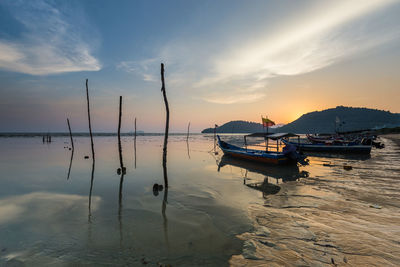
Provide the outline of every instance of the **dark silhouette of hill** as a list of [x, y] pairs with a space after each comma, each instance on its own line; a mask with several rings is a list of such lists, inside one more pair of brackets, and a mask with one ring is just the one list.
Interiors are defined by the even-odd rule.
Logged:
[[[238, 120], [239, 121], [231, 121], [222, 125], [222, 126], [217, 127], [217, 133], [245, 133], [262, 132], [263, 130], [262, 124], [260, 123], [251, 122]], [[202, 131], [202, 133], [212, 133], [214, 132], [214, 128], [207, 128]]]
[[[335, 127], [337, 131], [352, 131], [376, 128], [390, 128], [400, 126], [400, 114], [382, 110], [363, 108], [358, 108], [339, 106], [338, 107], [324, 110], [311, 112], [303, 115], [295, 121], [278, 128], [270, 128], [270, 132], [284, 132], [307, 133], [331, 133], [335, 132]], [[261, 123], [242, 121], [231, 121], [217, 128], [217, 133], [242, 133], [263, 132], [263, 128]], [[212, 128], [207, 128], [201, 132], [204, 133], [213, 133], [214, 129]], [[339, 123], [336, 123], [337, 116], [339, 119]]]
[[[371, 129], [376, 127], [380, 128], [389, 127], [394, 127], [400, 125], [400, 114], [392, 113], [388, 111], [374, 109], [337, 106], [339, 107], [324, 110], [311, 112], [303, 115], [298, 119], [288, 124], [276, 129], [276, 131], [283, 132], [310, 133], [331, 133], [335, 132], [335, 126], [337, 131], [354, 131], [358, 130]], [[336, 117], [338, 117], [340, 122], [336, 124]]]

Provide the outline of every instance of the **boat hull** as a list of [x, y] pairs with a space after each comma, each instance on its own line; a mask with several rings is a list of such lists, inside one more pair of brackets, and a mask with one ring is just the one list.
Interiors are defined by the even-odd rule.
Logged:
[[277, 165], [292, 163], [296, 163], [297, 162], [291, 159], [284, 154], [280, 152], [268, 152], [260, 150], [248, 149], [243, 148], [232, 145], [220, 140], [218, 135], [218, 144], [221, 149], [225, 155], [233, 157], [244, 160], [253, 161], [264, 163], [268, 164]]
[[371, 150], [371, 146], [365, 145], [338, 145], [316, 144], [300, 144], [293, 142], [284, 141], [284, 143], [290, 144], [295, 146], [298, 150], [306, 152], [308, 151], [311, 152], [324, 152], [333, 153], [354, 154], [370, 154]]
[[280, 158], [251, 155], [243, 153], [239, 153], [230, 151], [227, 151], [222, 149], [225, 155], [244, 160], [253, 161], [264, 163], [277, 165], [290, 163], [289, 162], [289, 159], [285, 157], [282, 157]]

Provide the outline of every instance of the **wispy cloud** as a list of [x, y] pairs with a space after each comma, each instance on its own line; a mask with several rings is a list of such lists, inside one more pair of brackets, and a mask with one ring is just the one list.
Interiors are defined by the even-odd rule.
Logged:
[[[323, 2], [310, 11], [304, 11], [303, 16], [286, 28], [276, 27], [271, 30], [254, 32], [253, 36], [259, 37], [247, 42], [245, 38], [238, 43], [217, 42], [219, 47], [213, 46], [213, 42], [195, 39], [191, 41], [185, 40], [175, 41], [165, 47], [161, 56], [174, 63], [175, 72], [180, 73], [173, 76], [175, 83], [183, 88], [192, 88], [203, 99], [208, 102], [224, 104], [245, 103], [259, 101], [267, 95], [267, 85], [271, 78], [286, 75], [299, 75], [321, 69], [346, 59], [399, 37], [399, 29], [394, 24], [386, 25], [381, 16], [374, 16], [397, 1], [391, 0], [373, 0], [369, 1], [341, 1]], [[226, 29], [226, 35], [241, 35], [234, 29]], [[253, 30], [249, 24], [249, 31]]]
[[78, 25], [62, 12], [58, 9], [48, 2], [39, 0], [26, 2], [18, 1], [7, 1], [2, 3], [15, 19], [19, 23], [24, 27], [24, 30], [18, 38], [8, 39], [0, 39], [0, 68], [7, 70], [35, 75], [43, 75], [67, 72], [86, 71], [96, 71], [101, 69], [101, 65], [98, 60], [92, 54], [92, 50], [89, 44], [84, 41], [82, 29], [83, 25]]
[[156, 69], [157, 71], [160, 63], [158, 59], [145, 59], [147, 60], [137, 61], [123, 61], [119, 62], [116, 66], [117, 69], [120, 70], [130, 73], [139, 75], [145, 81], [151, 82], [158, 81], [156, 74]]

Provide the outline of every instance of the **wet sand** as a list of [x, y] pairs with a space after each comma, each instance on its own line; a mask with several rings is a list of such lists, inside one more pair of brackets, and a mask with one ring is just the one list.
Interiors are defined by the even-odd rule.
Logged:
[[[310, 157], [312, 167], [304, 168], [310, 172], [310, 177], [282, 184], [278, 194], [267, 196], [264, 205], [253, 204], [249, 209], [249, 215], [254, 221], [254, 231], [238, 235], [244, 241], [243, 254], [231, 257], [230, 264], [236, 266], [400, 266], [400, 135], [387, 135], [381, 137], [381, 141], [385, 143], [386, 147], [380, 150], [374, 149], [371, 154], [371, 158], [366, 160], [327, 159], [314, 157]], [[342, 167], [347, 164], [351, 165], [353, 170], [347, 171]]]
[[389, 139], [394, 142], [400, 147], [400, 134], [386, 134], [388, 135], [384, 135], [383, 137]]

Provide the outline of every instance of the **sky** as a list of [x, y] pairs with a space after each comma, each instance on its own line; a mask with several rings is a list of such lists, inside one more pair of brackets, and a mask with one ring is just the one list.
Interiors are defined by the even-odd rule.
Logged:
[[66, 118], [70, 119], [72, 130], [78, 132], [88, 132], [85, 79], [89, 79], [89, 88], [93, 132], [117, 132], [119, 96], [123, 96], [122, 132], [133, 131], [133, 120], [137, 118], [138, 129], [147, 132], [163, 132], [165, 120], [165, 110], [161, 92], [160, 63], [165, 63], [166, 90], [170, 108], [170, 132], [185, 132], [190, 121], [192, 133], [233, 120], [241, 120], [261, 122], [261, 115], [266, 115], [277, 123], [288, 123], [308, 112], [335, 107], [339, 105], [382, 109], [400, 114], [400, 0], [269, 1], [209, 0], [200, 1], [188, 0], [109, 1], [103, 0], [40, 1], [2, 0], [0, 4], [0, 132], [67, 132]]

